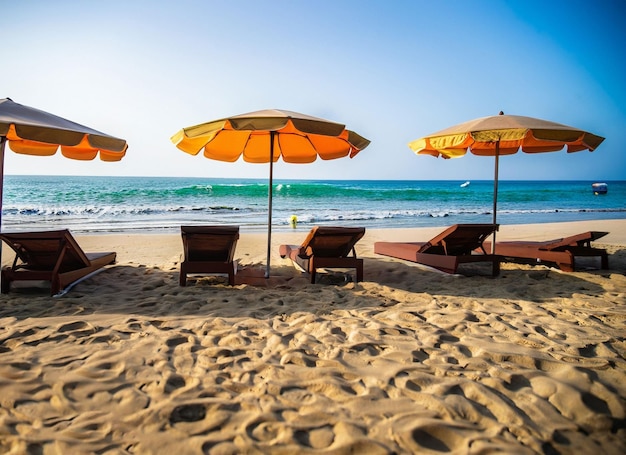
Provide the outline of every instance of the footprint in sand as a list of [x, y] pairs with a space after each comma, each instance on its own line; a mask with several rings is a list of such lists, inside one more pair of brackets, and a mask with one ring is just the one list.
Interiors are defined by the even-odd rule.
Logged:
[[179, 422], [194, 422], [202, 420], [206, 417], [206, 409], [204, 405], [200, 404], [188, 404], [186, 405], [182, 405], [174, 408], [170, 416], [169, 421], [173, 424]]

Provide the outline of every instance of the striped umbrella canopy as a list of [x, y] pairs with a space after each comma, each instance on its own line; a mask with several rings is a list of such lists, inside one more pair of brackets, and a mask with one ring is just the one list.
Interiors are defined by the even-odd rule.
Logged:
[[1, 216], [3, 187], [5, 146], [8, 141], [10, 149], [16, 153], [29, 155], [46, 156], [54, 155], [60, 147], [62, 155], [68, 158], [79, 160], [92, 160], [99, 155], [102, 161], [120, 161], [124, 156], [127, 149], [127, 144], [125, 140], [114, 137], [38, 109], [16, 103], [9, 98], [0, 99], [0, 230], [2, 220]]
[[345, 125], [327, 120], [291, 111], [271, 109], [248, 113], [220, 119], [182, 129], [172, 136], [171, 140], [179, 149], [195, 156], [202, 151], [206, 158], [228, 162], [234, 162], [240, 159], [252, 163], [269, 163], [268, 214], [268, 234], [267, 259], [265, 276], [269, 278], [270, 268], [272, 209], [273, 164], [281, 158], [288, 163], [312, 163], [319, 158], [326, 160], [348, 157], [353, 158], [371, 142], [352, 131], [346, 129]]
[[[474, 155], [495, 157], [493, 212], [493, 224], [496, 224], [499, 161], [499, 156], [515, 154], [520, 150], [526, 153], [538, 153], [559, 151], [566, 148], [568, 153], [586, 150], [593, 151], [601, 144], [604, 138], [573, 127], [550, 121], [524, 116], [506, 115], [501, 111], [499, 115], [480, 118], [453, 126], [413, 141], [407, 145], [416, 153], [446, 158], [456, 158], [464, 156], [468, 150]], [[495, 230], [492, 245], [492, 254], [495, 250]]]

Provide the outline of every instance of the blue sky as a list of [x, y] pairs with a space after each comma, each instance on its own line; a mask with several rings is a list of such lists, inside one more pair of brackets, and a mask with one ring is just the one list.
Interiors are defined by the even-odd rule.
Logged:
[[275, 179], [433, 179], [476, 180], [493, 178], [493, 159], [469, 155], [453, 161], [414, 155], [407, 143], [422, 136], [474, 118], [504, 113], [542, 118], [584, 129], [607, 138], [594, 153], [518, 154], [501, 158], [500, 179], [577, 179], [600, 180], [626, 179], [626, 2], [622, 0], [540, 0], [498, 1], [492, 0], [392, 1], [352, 0], [160, 1], [109, 0], [105, 2], [25, 0], [4, 3], [0, 38], [3, 46], [0, 97], [36, 107], [129, 141], [128, 155], [119, 163], [77, 162], [58, 156], [43, 158], [6, 153], [5, 174], [129, 175], [266, 178], [268, 165], [218, 162], [180, 152], [168, 139], [180, 128], [236, 114], [271, 108], [291, 110], [340, 122], [371, 140], [371, 145], [354, 158], [303, 165], [277, 164]]

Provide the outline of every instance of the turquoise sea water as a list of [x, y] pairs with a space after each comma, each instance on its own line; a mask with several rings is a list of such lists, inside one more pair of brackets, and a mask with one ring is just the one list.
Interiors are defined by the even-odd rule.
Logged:
[[[74, 232], [175, 232], [183, 224], [237, 224], [246, 231], [266, 231], [268, 210], [267, 179], [227, 179], [118, 177], [5, 176], [2, 221], [2, 231], [70, 228]], [[445, 226], [457, 223], [488, 223], [492, 221], [493, 181], [474, 181], [462, 188], [461, 181], [302, 181], [274, 181], [273, 214], [273, 230], [290, 230], [289, 220], [292, 215], [297, 215], [299, 228], [320, 225], [362, 226], [370, 228]], [[503, 224], [537, 223], [602, 219], [626, 218], [626, 181], [609, 181], [607, 195], [593, 195], [591, 181], [503, 181], [499, 183], [498, 206], [498, 223]]]

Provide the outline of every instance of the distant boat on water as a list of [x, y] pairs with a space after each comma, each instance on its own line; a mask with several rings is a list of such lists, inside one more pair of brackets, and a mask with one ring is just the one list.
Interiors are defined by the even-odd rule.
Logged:
[[463, 187], [463, 188], [468, 186], [470, 185], [470, 181], [467, 181], [463, 183], [459, 186], [462, 187]]
[[595, 195], [604, 194], [608, 193], [608, 186], [607, 184], [602, 182], [597, 182], [599, 183], [593, 183], [592, 185], [592, 189]]

